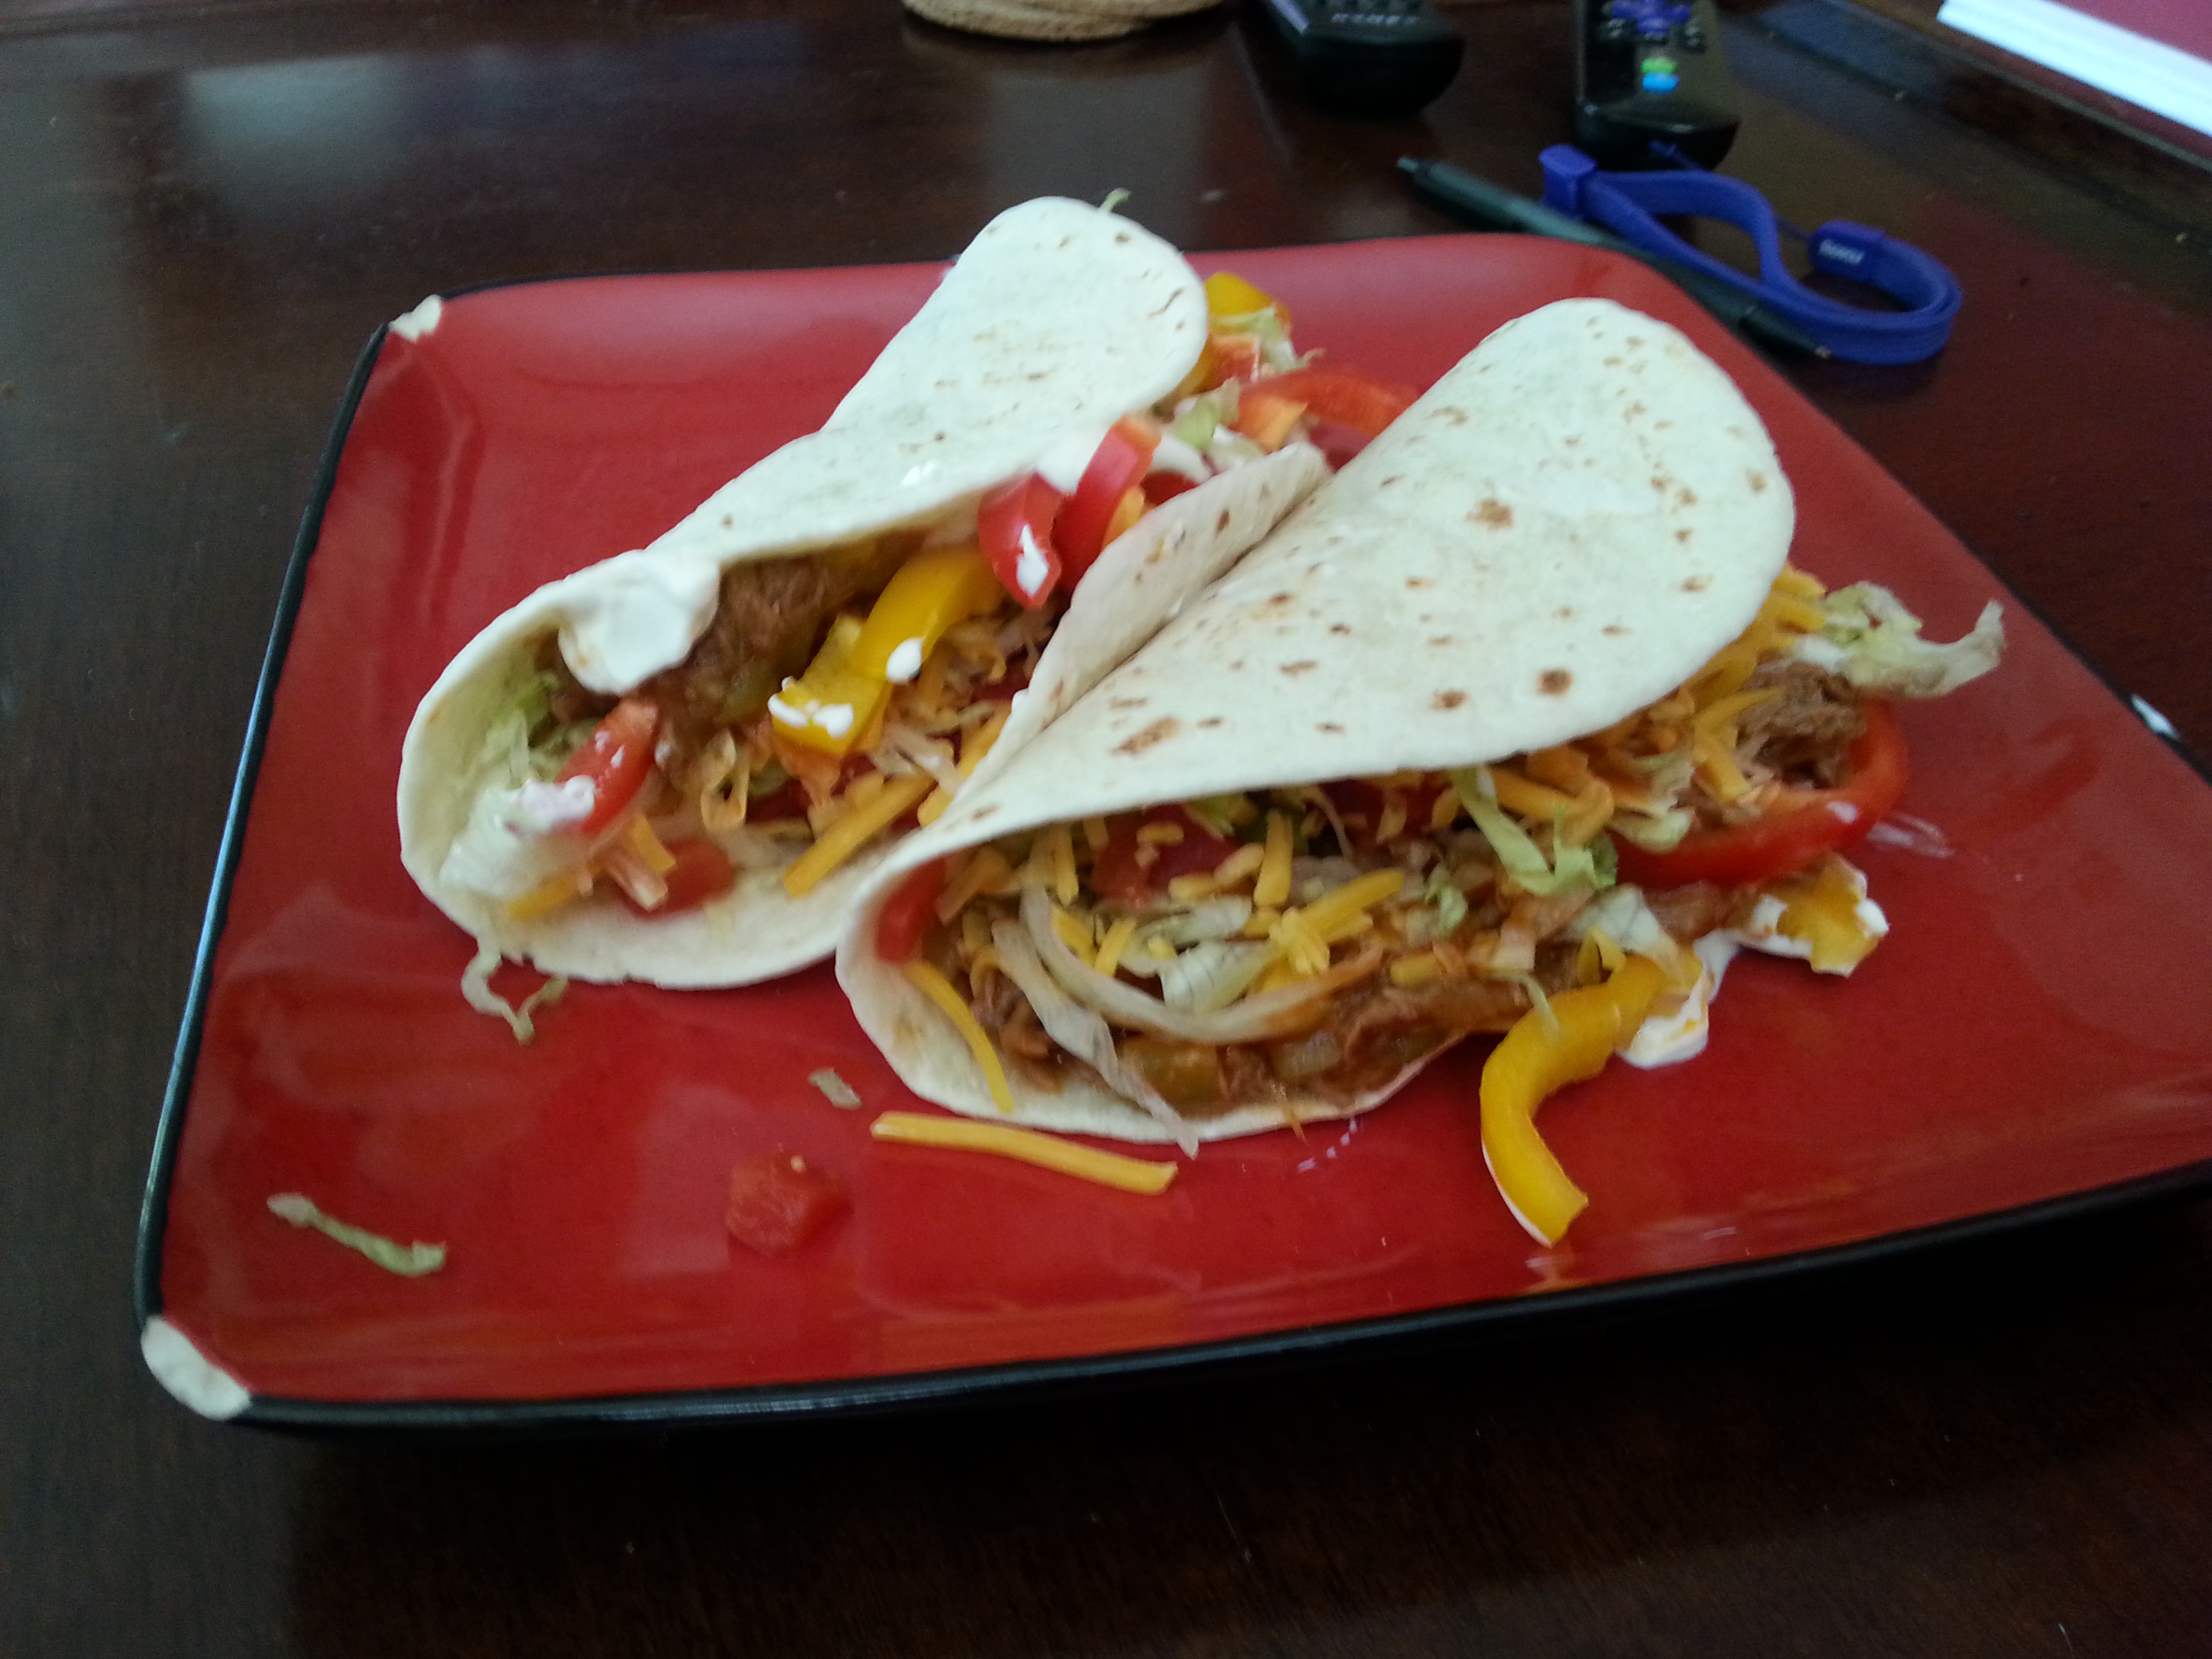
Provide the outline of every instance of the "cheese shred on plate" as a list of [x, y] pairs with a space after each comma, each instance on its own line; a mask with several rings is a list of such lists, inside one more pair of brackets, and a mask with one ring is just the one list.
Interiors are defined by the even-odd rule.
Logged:
[[979, 1152], [1014, 1159], [1121, 1190], [1158, 1195], [1173, 1182], [1178, 1169], [1175, 1164], [1107, 1152], [1042, 1133], [997, 1123], [895, 1111], [883, 1113], [870, 1125], [872, 1138], [902, 1144]]

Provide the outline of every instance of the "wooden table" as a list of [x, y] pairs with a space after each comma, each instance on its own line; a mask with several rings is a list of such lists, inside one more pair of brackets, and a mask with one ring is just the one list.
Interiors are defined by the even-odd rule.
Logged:
[[[1362, 124], [1299, 107], [1256, 35], [1212, 15], [1106, 47], [1036, 51], [908, 21], [890, 0], [703, 0], [682, 9], [564, 3], [0, 10], [0, 729], [9, 975], [0, 1007], [0, 1651], [22, 1655], [1245, 1654], [2170, 1655], [2212, 1650], [2212, 1204], [2140, 1208], [1636, 1323], [975, 1412], [649, 1440], [461, 1447], [302, 1442], [209, 1425], [178, 1407], [140, 1365], [128, 1296], [136, 1206], [253, 682], [289, 546], [331, 411], [363, 338], [428, 292], [530, 274], [941, 258], [996, 209], [1032, 194], [1133, 189], [1144, 220], [1186, 247], [1240, 247], [1448, 229], [1391, 173], [1399, 153], [1437, 154], [1533, 192], [1537, 149], [1568, 137], [1567, 13], [1534, 0], [1466, 11], [1468, 70], [1421, 121]], [[1729, 27], [1747, 122], [1730, 165], [1801, 223], [1838, 215], [1886, 226], [1953, 265], [1969, 299], [1949, 351], [1912, 369], [1799, 367], [1795, 379], [2111, 677], [2211, 751], [2212, 186], [2022, 103], [1966, 97], [1966, 81], [1864, 30], [1821, 0], [1793, 0]], [[2087, 940], [2084, 962], [2142, 974], [2122, 941]]]

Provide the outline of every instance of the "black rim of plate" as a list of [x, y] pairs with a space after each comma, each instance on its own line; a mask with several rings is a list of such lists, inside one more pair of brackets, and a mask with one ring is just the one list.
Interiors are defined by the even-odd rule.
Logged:
[[[230, 1422], [275, 1430], [321, 1433], [526, 1433], [716, 1425], [893, 1412], [1147, 1378], [1194, 1376], [1237, 1366], [1293, 1363], [1370, 1345], [1444, 1340], [1755, 1291], [1782, 1280], [1879, 1265], [1907, 1254], [2212, 1189], [2212, 1158], [2025, 1205], [1820, 1249], [1584, 1286], [1188, 1345], [924, 1372], [659, 1393], [504, 1400], [440, 1399], [343, 1401], [254, 1395]], [[141, 1205], [133, 1280], [134, 1322], [140, 1332], [161, 1312], [161, 1257], [173, 1170], [201, 1039], [210, 987], [278, 684], [321, 526], [354, 420], [391, 328], [376, 328], [357, 361], [325, 442], [282, 585], [226, 817]], [[2115, 683], [2036, 607], [2007, 587], [2006, 597], [2027, 611], [2209, 787], [2212, 773], [2150, 706]], [[674, 272], [611, 272], [484, 283], [455, 289], [446, 299], [509, 288]]]

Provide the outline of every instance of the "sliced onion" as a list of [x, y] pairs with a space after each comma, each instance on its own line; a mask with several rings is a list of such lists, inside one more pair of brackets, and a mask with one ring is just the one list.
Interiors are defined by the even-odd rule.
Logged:
[[1300, 1032], [1325, 1017], [1328, 1000], [1338, 989], [1375, 974], [1387, 954], [1379, 947], [1298, 984], [1245, 999], [1225, 1010], [1211, 1014], [1188, 1013], [1170, 1008], [1157, 998], [1087, 967], [1052, 927], [1052, 901], [1049, 894], [1034, 889], [1024, 894], [1021, 913], [1024, 927], [1048, 970], [1070, 995], [1116, 1024], [1183, 1041], [1211, 1045], [1254, 1042]]
[[1029, 1000], [1046, 1033], [1066, 1051], [1090, 1063], [1109, 1088], [1142, 1108], [1166, 1127], [1187, 1155], [1194, 1155], [1199, 1143], [1194, 1128], [1139, 1075], [1122, 1064], [1105, 1020], [1080, 1006], [1053, 981], [1019, 924], [1002, 917], [993, 926], [993, 940], [1002, 969]]

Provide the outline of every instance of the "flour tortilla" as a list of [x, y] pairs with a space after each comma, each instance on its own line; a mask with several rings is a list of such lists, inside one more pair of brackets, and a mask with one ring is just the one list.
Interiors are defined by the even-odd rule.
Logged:
[[[997, 1115], [981, 1072], [948, 1021], [872, 948], [881, 905], [917, 865], [1019, 830], [1213, 794], [1489, 762], [1588, 735], [1666, 696], [1751, 623], [1786, 559], [1795, 521], [1791, 492], [1760, 422], [1727, 376], [1668, 325], [1606, 301], [1575, 299], [1544, 307], [1494, 332], [1231, 573], [928, 830], [905, 841], [874, 876], [838, 952], [838, 973], [863, 1026], [916, 1094], [970, 1116]], [[1097, 1085], [1035, 1086], [1011, 1072], [1019, 1122], [1152, 1143], [1175, 1137], [1143, 1109]], [[1316, 1098], [1190, 1119], [1200, 1139], [1216, 1139], [1364, 1110], [1396, 1091], [1418, 1066], [1348, 1108]]]
[[[1174, 248], [1125, 220], [1073, 201], [1042, 199], [1007, 211], [986, 228], [818, 432], [787, 445], [725, 487], [656, 543], [543, 587], [489, 626], [450, 665], [420, 705], [403, 750], [398, 800], [404, 864], [429, 897], [478, 939], [550, 972], [601, 981], [632, 978], [683, 987], [753, 983], [829, 955], [847, 907], [889, 843], [864, 851], [799, 901], [783, 894], [777, 869], [748, 872], [734, 893], [687, 915], [643, 921], [617, 903], [574, 904], [527, 922], [508, 917], [503, 902], [445, 879], [442, 871], [485, 778], [484, 738], [528, 677], [542, 642], [557, 635], [570, 665], [593, 690], [618, 695], [682, 659], [707, 623], [720, 572], [740, 562], [805, 554], [966, 512], [983, 492], [1030, 472], [1058, 446], [1093, 447], [1113, 421], [1171, 393], [1197, 361], [1207, 325], [1203, 286]], [[1155, 510], [1104, 553], [1080, 586], [987, 768], [1005, 760], [1261, 536], [1327, 473], [1319, 454], [1302, 446], [1223, 475]], [[623, 640], [659, 635], [668, 642], [643, 654]], [[668, 618], [696, 613], [696, 624], [668, 635]]]

